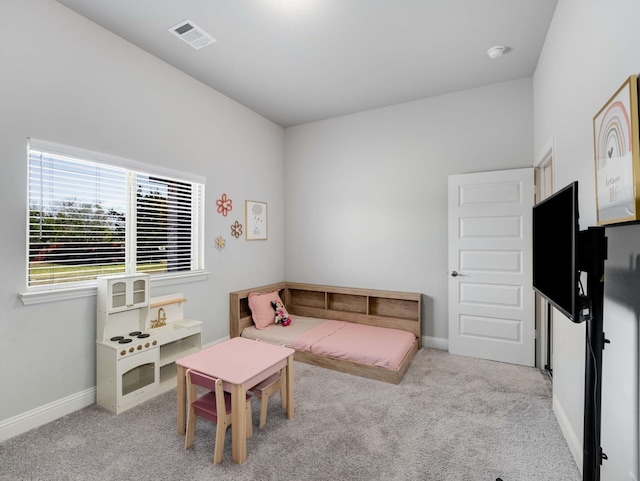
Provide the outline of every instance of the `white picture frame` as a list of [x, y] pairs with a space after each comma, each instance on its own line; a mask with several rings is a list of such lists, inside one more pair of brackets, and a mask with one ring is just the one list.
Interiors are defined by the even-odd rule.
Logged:
[[246, 225], [245, 236], [245, 240], [267, 240], [267, 203], [258, 201], [249, 200], [245, 200], [245, 227]]

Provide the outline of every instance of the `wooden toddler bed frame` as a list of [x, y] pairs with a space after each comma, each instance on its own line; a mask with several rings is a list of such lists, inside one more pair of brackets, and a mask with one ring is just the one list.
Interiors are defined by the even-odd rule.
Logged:
[[326, 368], [392, 383], [399, 383], [416, 353], [421, 346], [421, 294], [413, 293], [340, 287], [286, 282], [247, 289], [230, 293], [230, 337], [240, 336], [244, 328], [253, 325], [248, 300], [249, 293], [267, 293], [277, 290], [289, 314], [324, 319], [341, 321], [402, 330], [412, 333], [417, 338], [397, 370], [368, 365], [297, 350], [294, 356], [296, 360]]

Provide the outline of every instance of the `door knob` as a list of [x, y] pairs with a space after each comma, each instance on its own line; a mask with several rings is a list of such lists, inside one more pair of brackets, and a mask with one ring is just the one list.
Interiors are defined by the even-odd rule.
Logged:
[[457, 277], [458, 276], [458, 272], [454, 270], [451, 272], [451, 276], [453, 277]]

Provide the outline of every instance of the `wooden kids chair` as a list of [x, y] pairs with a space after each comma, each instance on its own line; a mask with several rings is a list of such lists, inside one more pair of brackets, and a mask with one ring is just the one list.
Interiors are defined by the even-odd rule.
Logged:
[[259, 428], [263, 428], [266, 422], [268, 403], [269, 397], [278, 390], [280, 391], [281, 405], [283, 409], [286, 409], [286, 370], [282, 369], [279, 373], [276, 373], [249, 390], [258, 398], [261, 399], [261, 406], [260, 413]]
[[[189, 369], [186, 374], [186, 387], [188, 408], [185, 441], [185, 449], [189, 449], [193, 445], [196, 425], [197, 416], [203, 417], [216, 424], [216, 434], [213, 459], [213, 464], [221, 464], [226, 431], [231, 424], [231, 414], [232, 406], [230, 393], [224, 392], [222, 388], [222, 381], [202, 373]], [[247, 438], [252, 437], [251, 395], [247, 393], [246, 400], [247, 432]], [[196, 386], [201, 386], [210, 390], [205, 394], [196, 398]]]

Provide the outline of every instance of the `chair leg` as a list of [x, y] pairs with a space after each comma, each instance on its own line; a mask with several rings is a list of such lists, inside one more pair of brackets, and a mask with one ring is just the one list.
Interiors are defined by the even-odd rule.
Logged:
[[247, 399], [246, 410], [246, 435], [247, 439], [251, 438], [253, 434], [252, 415], [252, 408], [251, 399], [249, 399], [248, 401]]
[[260, 413], [259, 428], [263, 428], [266, 422], [267, 412], [268, 406], [269, 394], [263, 392], [261, 398], [261, 406]]
[[215, 440], [213, 460], [213, 465], [222, 463], [224, 445], [226, 432], [228, 425], [227, 423], [220, 422], [219, 419], [216, 428], [216, 436]]
[[286, 378], [281, 376], [280, 381], [280, 404], [282, 407], [282, 409], [287, 409], [287, 384], [285, 380]]
[[187, 421], [185, 439], [185, 449], [189, 449], [193, 445], [197, 418], [194, 410], [191, 406], [188, 411], [187, 417]]

